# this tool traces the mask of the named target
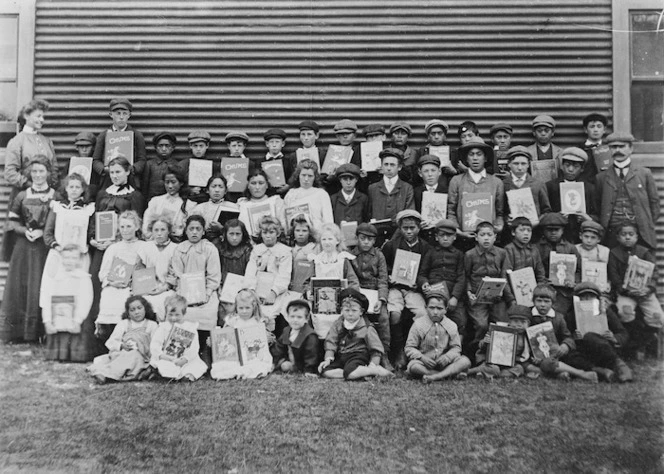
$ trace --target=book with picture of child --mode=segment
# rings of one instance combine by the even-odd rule
[[[533,293],[537,283],[533,267],[526,267],[518,270],[508,270],[507,272],[511,288],[516,300],[516,304],[529,307],[533,307]]]
[[[561,213],[564,214],[586,214],[586,208],[584,182],[559,182],[560,193]]]
[[[210,336],[212,352],[212,359],[213,363],[220,362],[234,362],[244,366],[254,360],[268,360],[270,357],[266,329],[264,324],[259,324],[244,328],[216,327],[212,330]]]
[[[132,166],[134,163],[134,132],[126,130],[127,131],[107,131],[105,138],[105,159],[104,163],[106,167],[110,161],[119,156],[124,156]]]
[[[164,343],[163,350],[163,356],[171,360],[176,360],[182,357],[184,353],[191,345],[194,339],[198,337],[198,333],[195,331],[190,331],[176,324],[174,324],[171,329],[167,338]]]
[[[553,250],[550,254],[549,267],[549,279],[554,286],[572,286],[575,282],[575,276],[577,263],[577,259],[576,255],[558,253]]]
[[[120,287],[126,287],[129,285],[135,266],[118,257],[114,257],[112,261],[110,270],[107,276],[107,281],[120,285]]]
[[[89,185],[90,181],[92,170],[92,164],[93,158],[87,157],[78,157],[74,156],[76,157],[71,157],[70,161],[68,174],[76,173],[82,176]]]
[[[434,224],[439,221],[447,217],[447,207],[448,195],[443,193],[438,193],[426,191],[422,193],[422,216],[423,220]]]
[[[510,211],[509,219],[512,220],[518,217],[526,217],[534,227],[539,223],[539,218],[535,204],[531,188],[522,188],[505,191]]]
[[[57,332],[71,332],[77,325],[74,318],[76,305],[76,299],[74,295],[53,295],[51,298],[51,322]]]
[[[580,332],[582,336],[589,332],[601,335],[609,331],[608,322],[606,314],[600,310],[600,300],[595,298],[587,300],[581,300],[577,295],[573,296],[574,312],[576,324],[576,329]]]
[[[513,367],[516,359],[517,343],[519,330],[506,326],[501,326],[494,324],[490,324],[489,329],[489,344],[487,350],[487,363],[494,364],[506,367]]]
[[[651,262],[641,259],[634,255],[633,255],[628,258],[628,267],[625,273],[625,276],[623,284],[623,289],[630,291],[643,291],[648,289],[653,275],[654,274],[655,264]]]
[[[375,141],[367,142],[360,142],[361,162],[361,169],[367,172],[374,172],[381,168],[381,161],[379,155],[383,148],[383,142],[379,140]]]
[[[493,304],[500,298],[507,283],[507,280],[503,278],[483,277],[475,295],[476,297],[476,302],[482,304]]]
[[[338,167],[342,165],[350,162],[353,154],[353,150],[351,146],[344,146],[331,144],[328,148],[327,154],[326,154],[321,172],[323,174],[333,175]]]
[[[182,296],[186,299],[188,306],[206,303],[207,301],[205,273],[201,272],[193,272],[191,273],[183,273],[179,279],[178,294]]]
[[[553,352],[558,349],[559,345],[556,338],[554,329],[551,321],[546,321],[546,322],[534,325],[526,328],[526,331],[528,342],[534,357],[541,360],[552,357]]]
[[[417,253],[401,249],[397,249],[395,255],[391,276],[392,281],[396,284],[399,284],[411,287],[415,286],[418,271],[421,259],[421,255]]]

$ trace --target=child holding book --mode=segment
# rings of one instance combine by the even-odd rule
[[[447,194],[449,177],[441,172],[440,160],[437,156],[428,154],[420,157],[417,162],[417,173],[423,183],[414,187],[414,197],[415,209],[420,213],[425,214],[422,209],[425,193],[434,194]],[[437,221],[443,218],[442,212],[446,213],[446,208],[440,212],[436,212],[437,215],[432,216],[430,211],[427,215],[430,217],[422,222],[422,236],[429,244],[434,244],[436,240],[436,233],[435,226]]]
[[[172,256],[166,280],[170,287],[183,297],[187,308],[181,315],[189,322],[195,322],[198,330],[199,342],[198,348],[203,348],[202,355],[206,361],[210,360],[210,354],[203,343],[209,335],[209,331],[215,327],[218,319],[219,299],[218,295],[221,279],[221,269],[219,255],[216,247],[210,242],[204,238],[205,220],[201,215],[192,215],[187,218],[185,228],[186,240],[178,244]]]
[[[600,244],[603,238],[604,230],[601,224],[591,220],[585,221],[581,224],[580,238],[581,242],[575,245],[582,261],[587,260],[591,262],[601,262],[607,265],[607,271],[610,249]],[[607,277],[606,285],[599,288],[608,297],[611,287]]]
[[[355,222],[358,224],[370,221],[370,205],[368,196],[357,189],[357,185],[361,176],[361,171],[359,167],[352,163],[348,163],[338,167],[335,174],[337,179],[341,184],[341,190],[331,196],[331,202],[334,218],[334,223],[340,226],[342,222]]]
[[[412,285],[395,282],[392,276],[396,258],[397,250],[402,250],[424,256],[429,249],[429,245],[419,238],[420,224],[422,219],[420,214],[413,210],[405,210],[398,213],[396,219],[399,230],[391,240],[385,243],[382,250],[386,260],[389,278],[388,304],[387,308],[390,320],[391,349],[393,362],[397,369],[405,368],[407,362],[403,350],[406,321],[402,318],[403,311],[407,308],[414,318],[423,317],[426,313],[426,304],[423,297],[417,290],[416,278],[419,265],[415,266],[411,263],[404,263],[403,273],[413,281]],[[410,269],[414,269],[414,273]]]
[[[540,239],[537,245],[544,268],[545,274],[549,281],[560,281],[561,276],[564,280],[564,284],[556,284],[556,298],[554,304],[555,309],[563,314],[567,314],[572,309],[572,290],[576,283],[580,281],[580,267],[581,261],[580,256],[575,246],[563,238],[564,229],[567,224],[567,218],[561,214],[556,212],[552,212],[543,215],[540,220],[540,227],[543,231],[543,235]],[[556,269],[550,269],[550,260],[551,252],[555,252],[559,254],[567,254],[576,256],[576,272],[572,275],[563,275],[564,268]],[[556,278],[552,278],[552,271],[554,272]]]
[[[239,219],[231,219],[224,224],[221,240],[217,246],[221,264],[221,288],[223,288],[228,273],[243,276],[246,268],[249,262],[252,246],[251,239],[244,224]],[[220,302],[220,318],[234,311],[233,303],[225,302]]]
[[[177,244],[171,240],[172,230],[171,222],[168,218],[162,217],[156,217],[148,229],[152,237],[147,243],[147,248],[145,256],[145,262],[146,268],[155,268],[155,285],[149,292],[143,295],[146,300],[150,303],[155,312],[158,322],[163,322],[165,319],[165,302],[167,298],[174,295],[174,291],[172,290],[167,282],[168,271],[171,259],[175,251]]]
[[[305,292],[305,284],[314,273],[314,264],[311,260],[312,256],[320,253],[320,246],[308,220],[302,215],[298,215],[290,222],[290,228],[289,243],[291,244],[292,262],[292,276],[289,288],[289,299],[297,299],[301,298]]]
[[[506,178],[510,174],[507,165],[507,156],[508,151],[511,147],[511,143],[513,134],[513,129],[508,123],[497,123],[490,127],[490,136],[494,151],[494,158],[492,166],[488,167],[494,175],[502,179]]]
[[[546,115],[537,115],[532,122],[532,133],[536,141],[527,147],[530,152],[533,160],[554,160],[558,161],[559,156],[563,149],[551,142],[555,132],[556,123],[552,116]]]
[[[535,278],[537,284],[542,284],[548,281],[543,263],[537,246],[531,242],[533,230],[532,222],[528,218],[520,216],[513,219],[509,224],[511,231],[512,241],[504,247],[508,258],[507,271],[514,271],[526,268],[532,268]]]
[[[488,330],[489,322],[507,322],[506,308],[514,302],[514,297],[508,285],[506,285],[501,295],[494,297],[493,302],[478,301],[477,294],[484,277],[499,278],[507,278],[508,259],[506,250],[495,246],[496,232],[494,225],[490,222],[485,221],[478,224],[476,230],[476,247],[466,252],[464,259],[465,271],[467,281],[468,315],[472,321],[474,332],[474,338],[471,344],[472,349],[476,348]]]
[[[282,234],[282,227],[278,220],[270,216],[263,216],[259,222],[261,242],[253,248],[244,274],[246,287],[257,292],[261,305],[260,311],[267,317],[267,329],[274,332],[278,336],[285,325],[283,321],[279,320],[278,326],[274,326],[288,299],[288,289],[292,272],[292,258],[291,249],[283,243],[279,242],[279,238]]]
[[[185,320],[188,305],[185,298],[179,295],[175,295],[165,301],[166,322],[161,323],[153,335],[150,345],[150,365],[157,370],[160,376],[169,379],[193,381],[200,379],[209,368],[199,355],[199,338],[195,336],[199,323]],[[202,237],[202,227],[200,233]]]
[[[264,351],[259,351],[257,357],[245,362],[241,365],[239,361],[231,361],[227,360],[213,361],[210,374],[213,379],[218,380],[259,378],[267,376],[272,370],[273,363],[271,353]],[[240,329],[257,327],[264,331],[266,321],[261,312],[261,305],[258,297],[253,290],[243,289],[237,295],[235,299],[235,311],[224,318],[224,328]]]
[[[401,151],[403,155],[402,168],[400,171],[400,178],[409,183],[410,183],[412,178],[411,171],[416,166],[417,154],[415,149],[408,145],[408,141],[412,133],[412,128],[408,123],[402,122],[395,122],[390,127],[388,131],[388,135],[390,138],[389,148],[397,149]]]
[[[646,284],[639,289],[633,287],[634,279],[626,278],[630,265],[630,258],[636,258],[653,264],[657,261],[651,250],[639,244],[639,233],[636,223],[632,221],[626,221],[617,227],[617,236],[618,246],[610,250],[608,265],[608,275],[615,298],[620,318],[630,334],[631,343],[637,346],[637,356],[652,341],[654,332],[661,331],[664,321],[664,312],[656,296],[657,269],[655,265],[651,277],[646,280]]]
[[[536,287],[533,293],[534,306],[531,311],[531,326],[550,321],[555,335],[555,346],[552,347],[548,357],[540,358],[534,355],[532,359],[533,363],[538,366],[545,375],[552,376],[568,381],[572,376],[594,383],[598,383],[598,374],[590,370],[581,370],[568,364],[566,356],[576,349],[576,345],[566,324],[564,315],[554,309],[553,304],[556,298],[556,290],[547,283]]]
[[[237,202],[239,209],[239,219],[250,232],[253,239],[257,241],[259,237],[258,218],[255,216],[260,216],[268,214],[279,220],[283,228],[287,228],[283,199],[278,195],[270,195],[268,178],[266,174],[261,168],[250,170],[248,176],[248,183],[243,197],[239,198]]]
[[[141,219],[135,211],[124,211],[118,219],[118,227],[121,240],[112,244],[105,252],[99,272],[99,279],[102,287],[99,305],[99,311],[96,321],[96,335],[103,342],[107,340],[114,328],[119,322],[124,307],[124,303],[131,294],[131,274],[140,262],[144,266],[146,262],[146,256],[149,251],[149,243],[139,239],[141,224]]]
[[[432,119],[425,124],[425,134],[427,142],[423,147],[418,150],[417,154],[419,166],[419,158],[425,155],[431,155],[431,147],[438,147],[446,145],[446,140],[449,130],[449,126],[445,121],[438,119]],[[450,162],[445,164],[441,169],[442,173],[446,175],[448,181],[453,176],[457,174],[457,171],[454,163],[452,159],[452,150],[450,147]],[[417,173],[413,173],[414,177]]]
[[[300,142],[302,146],[292,153],[287,155],[286,159],[289,163],[290,170],[294,170],[302,159],[309,158],[320,164],[322,164],[326,155],[327,148],[318,146],[317,141],[320,137],[320,125],[316,122],[312,120],[304,120],[298,124]],[[292,176],[287,174],[286,179],[288,182]]]
[[[393,376],[393,374],[379,365],[384,350],[375,329],[368,323],[364,317],[369,305],[367,298],[354,288],[346,288],[340,293],[341,305],[341,315],[334,323],[327,334],[324,345],[325,351],[324,359],[317,368],[323,378],[355,380],[373,376]]]
[[[95,358],[93,364],[86,369],[98,382],[103,384],[109,379],[116,381],[130,381],[139,379],[145,370],[149,367],[150,357],[150,346],[152,338],[158,327],[155,314],[149,302],[141,296],[134,295],[129,297],[124,304],[125,309],[121,320],[116,326],[106,343],[109,353]]]
[[[312,227],[316,230],[320,229],[323,223],[334,221],[332,207],[329,194],[320,186],[320,179],[319,170],[317,164],[311,160],[305,159],[298,164],[289,182],[290,188],[285,197],[284,202],[287,221],[289,216],[289,208],[301,207],[306,209],[305,213],[310,220]]]
[[[378,233],[376,227],[368,223],[361,223],[356,230],[358,245],[350,252],[356,257],[351,262],[359,281],[360,289],[377,291],[377,300],[373,308],[369,308],[367,316],[376,329],[383,345],[385,352],[380,364],[390,371],[394,370],[388,358],[391,343],[390,328],[390,319],[388,311],[388,280],[387,265],[385,257],[381,250],[375,247],[376,240]]]
[[[440,381],[455,376],[469,368],[471,363],[467,357],[461,354],[461,339],[456,324],[445,316],[448,303],[447,292],[430,291],[426,297],[427,305],[427,315],[415,320],[409,332],[405,347],[405,353],[409,360],[406,373],[414,377],[422,378],[426,382]]]
[[[203,203],[209,198],[204,189],[199,186],[189,186],[189,171],[191,159],[208,160],[212,161],[212,175],[220,174],[220,159],[215,159],[211,157],[207,157],[207,152],[209,148],[211,140],[210,134],[204,130],[194,130],[188,136],[188,142],[191,155],[179,162],[178,167],[180,174],[184,180],[183,185],[186,191],[185,197],[195,203]]]
[[[98,135],[93,155],[93,163],[92,167],[93,171],[91,181],[101,189],[105,189],[112,184],[112,180],[110,162],[106,162],[106,138],[108,132],[133,132],[133,153],[134,157],[133,164],[135,166],[146,160],[146,155],[145,140],[142,133],[131,126],[128,122],[131,117],[133,109],[133,105],[126,97],[115,97],[110,102],[110,110],[109,115],[112,121],[111,129],[101,131]],[[130,184],[137,185],[133,178]]]
[[[152,235],[150,229],[152,222],[159,217],[168,219],[171,225],[172,233],[171,237],[174,241],[179,242],[183,240],[184,226],[186,219],[193,210],[196,205],[193,201],[188,200],[184,177],[177,166],[170,166],[164,176],[163,180],[166,193],[152,198],[149,202],[143,217],[143,234],[146,239],[151,239]]]
[[[283,129],[273,128],[265,132],[263,137],[267,153],[263,158],[257,159],[252,159],[251,163],[254,170],[262,170],[262,163],[272,162],[276,160],[280,160],[286,181],[293,174],[292,160],[287,160],[283,152],[286,142],[287,135]],[[274,188],[271,187],[278,195],[285,195],[289,188],[287,184]]]
[[[205,238],[210,241],[214,242],[219,239],[225,221],[231,218],[237,218],[239,214],[239,209],[236,203],[224,200],[228,189],[226,179],[222,174],[210,176],[206,188],[209,197],[208,201],[196,205],[191,211],[191,215],[198,215],[202,216],[207,224],[205,231]]]
[[[152,142],[157,156],[146,161],[138,162],[135,167],[135,171],[141,182],[141,188],[146,202],[149,202],[153,197],[162,195],[166,192],[165,183],[165,175],[178,166],[178,161],[173,156],[177,143],[177,138],[174,133],[167,131],[157,132],[153,138]]]
[[[87,321],[93,298],[93,291],[90,276],[85,270],[81,269],[81,250],[76,244],[70,243],[61,247],[58,267],[51,278],[44,274],[39,299],[46,336],[45,357],[48,360],[83,362],[90,360],[91,354],[92,324]]]
[[[418,273],[417,282],[426,298],[433,291],[442,291],[447,295],[446,302],[446,317],[455,323],[462,342],[465,336],[467,318],[464,295],[466,282],[464,254],[453,245],[456,239],[457,225],[449,219],[442,219],[435,225],[436,237],[436,243],[430,247],[423,257]]]
[[[303,373],[307,375],[317,375],[317,369],[320,361],[319,346],[319,340],[315,332],[309,324],[311,310],[308,301],[301,299],[297,299],[289,302],[286,311],[286,319],[289,325],[284,330],[280,337],[276,339],[275,343],[270,349],[274,362],[275,369],[279,370],[285,373]]]
[[[89,131],[82,131],[77,134],[74,139],[74,144],[78,157],[92,157],[92,156],[97,139],[94,133]]]
[[[529,378],[534,379],[538,378],[542,371],[531,362],[531,354],[529,348],[525,330],[530,324],[531,316],[531,312],[530,308],[524,306],[514,305],[508,311],[508,316],[509,320],[508,327],[518,330],[517,334],[515,365],[512,367],[504,367],[502,368],[495,364],[490,364],[486,362],[486,352],[491,340],[491,336],[489,332],[480,343],[478,351],[475,358],[478,365],[468,370],[467,374],[490,379],[494,377],[509,378],[518,378],[524,375]]]

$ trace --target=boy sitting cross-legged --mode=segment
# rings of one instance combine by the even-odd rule
[[[425,382],[439,381],[457,375],[470,367],[471,363],[467,357],[461,354],[461,341],[456,324],[446,317],[448,298],[445,292],[430,292],[427,296],[427,315],[416,320],[410,330],[405,347],[405,351],[409,361],[407,368],[407,374],[417,377],[422,377]]]

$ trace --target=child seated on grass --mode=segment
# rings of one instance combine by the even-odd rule
[[[264,377],[272,371],[272,358],[268,352],[267,357],[260,357],[265,351],[259,351],[257,357],[250,360],[241,365],[239,361],[213,361],[210,374],[213,379],[218,380],[257,378]],[[225,316],[224,327],[240,329],[244,328],[259,327],[265,330],[266,319],[262,316],[259,298],[253,290],[245,289],[239,291],[235,299],[235,312]],[[268,341],[271,336],[268,332]]]
[[[125,303],[125,311],[122,316],[121,322],[117,324],[110,337],[106,342],[109,353],[95,358],[93,364],[86,369],[100,383],[104,383],[109,379],[117,381],[129,381],[139,379],[149,366],[151,340],[158,327],[155,314],[149,302],[141,296],[134,295],[129,297]]]
[[[185,298],[179,295],[174,295],[165,301],[166,321],[160,324],[153,336],[150,346],[150,365],[158,371],[159,375],[165,378],[177,380],[184,379],[188,381],[194,381],[202,377],[207,372],[208,367],[199,356],[199,350],[200,346],[197,334],[198,322],[185,321],[185,316],[187,309],[187,302]],[[188,332],[194,333],[188,346],[181,346],[177,356],[171,357],[165,353],[166,345],[171,342],[169,337],[174,326],[181,328]]]
[[[630,342],[636,349],[638,358],[642,358],[645,352],[645,348],[653,342],[655,332],[660,331],[660,335],[664,335],[661,331],[664,320],[664,313],[655,293],[655,283],[657,279],[656,268],[645,289],[639,290],[624,289],[625,275],[629,266],[629,258],[633,256],[651,263],[656,262],[653,252],[637,243],[639,239],[639,233],[636,223],[627,221],[618,227],[617,234],[618,246],[610,250],[608,265],[608,276],[616,299],[616,303],[621,321],[630,334]]]
[[[581,370],[568,364],[574,356],[571,352],[575,350],[576,346],[562,314],[554,310],[553,306],[556,296],[556,291],[551,285],[543,284],[536,287],[533,293],[532,325],[540,324],[550,320],[552,324],[558,347],[553,348],[549,357],[542,359],[533,356],[532,360],[534,364],[539,366],[545,375],[552,376],[568,381],[572,376],[594,383],[598,383],[598,374],[592,371]]]
[[[297,299],[290,302],[287,306],[287,314],[286,319],[289,325],[282,333],[271,348],[275,369],[287,373],[303,373],[307,375],[316,375],[320,359],[319,342],[318,337],[308,322],[310,317],[310,307],[308,301],[301,299]]]
[[[325,356],[318,368],[319,373],[325,378],[355,380],[373,376],[389,377],[394,375],[379,365],[383,354],[384,350],[377,333],[364,316],[368,308],[368,299],[354,288],[343,289],[340,295],[342,303],[341,317],[332,325],[325,340]]]
[[[425,382],[440,381],[454,376],[469,368],[471,363],[467,357],[461,354],[461,341],[456,324],[446,316],[448,300],[446,292],[430,291],[427,296],[427,315],[415,320],[410,330],[405,347],[405,353],[409,360],[406,373],[415,377],[422,377]]]
[[[473,375],[490,379],[494,377],[509,378],[517,378],[525,375],[529,378],[534,379],[538,378],[541,372],[540,369],[531,362],[531,354],[529,349],[525,331],[530,324],[531,318],[531,309],[524,306],[514,305],[508,310],[509,326],[520,331],[517,335],[516,356],[515,365],[512,367],[500,367],[494,364],[490,364],[486,362],[486,351],[490,342],[490,334],[487,334],[481,342],[476,358],[478,365],[472,368],[468,371],[468,375]]]

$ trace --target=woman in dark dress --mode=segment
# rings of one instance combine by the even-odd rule
[[[8,231],[15,237],[15,245],[12,253],[0,315],[2,323],[2,340],[8,342],[33,342],[38,340],[44,333],[39,302],[40,288],[43,270],[49,248],[44,243],[43,236],[49,210],[50,201],[54,198],[54,191],[48,184],[51,171],[51,163],[47,156],[37,155],[30,161],[29,168],[31,184],[29,188],[18,193],[10,206]]]

